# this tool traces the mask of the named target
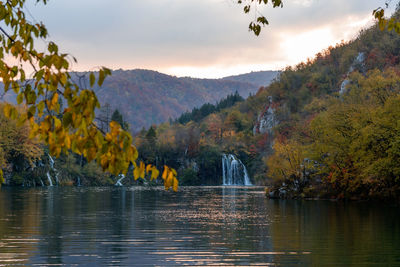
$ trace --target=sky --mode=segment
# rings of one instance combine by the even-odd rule
[[[51,40],[56,42],[62,51],[68,52],[78,60],[78,64],[73,64],[72,69],[79,71],[96,70],[100,65],[114,69],[149,69],[180,77],[185,76],[204,78],[215,78],[262,70],[279,70],[306,60],[331,45],[355,38],[360,30],[367,27],[373,23],[372,10],[385,5],[385,0],[283,0],[283,8],[272,8],[270,4],[256,10],[266,16],[270,24],[264,27],[259,37],[248,31],[248,23],[254,19],[255,13],[244,14],[240,5],[236,4],[237,0],[50,0],[47,5],[30,3],[27,8],[30,21],[43,22],[48,28]],[[393,3],[386,12],[391,13],[395,7]]]

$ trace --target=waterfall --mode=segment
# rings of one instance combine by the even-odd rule
[[[124,185],[120,182],[125,178],[125,175],[124,174],[120,174],[119,177],[119,178],[115,184],[115,186],[122,186]]]
[[[48,154],[50,166],[51,168],[55,173],[55,179],[57,186],[59,183],[58,172],[54,167],[55,162],[53,158],[52,158],[50,154]],[[50,176],[49,172],[47,173],[48,177]],[[52,182],[51,185],[52,187]],[[51,178],[50,179],[51,181]]]
[[[247,186],[252,185],[246,168],[244,164],[232,154],[223,154],[222,158],[223,180],[223,185],[245,185]]]
[[[53,186],[52,180],[50,175],[49,172],[47,172],[47,176],[49,184],[49,186]]]
[[[77,186],[81,186],[81,183],[80,178],[81,177],[77,176]]]
[[[42,179],[40,179],[41,185],[42,187],[45,186]]]

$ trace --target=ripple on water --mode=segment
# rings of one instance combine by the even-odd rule
[[[181,187],[178,193],[166,192],[161,187],[149,188],[144,187],[60,188],[55,187],[46,189],[5,189],[0,191],[0,265],[85,265],[152,266],[201,265],[224,266],[271,266],[348,265],[358,261],[366,265],[400,265],[399,258],[400,244],[399,209],[356,203],[345,205],[323,201],[275,201],[266,199],[263,188],[251,187]]]

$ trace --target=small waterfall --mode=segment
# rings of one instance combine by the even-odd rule
[[[43,188],[45,186],[42,179],[40,179],[41,185]]]
[[[248,186],[252,185],[246,168],[244,164],[232,154],[223,154],[222,158],[223,180],[223,185],[244,185]]]
[[[119,177],[119,178],[115,184],[115,186],[122,186],[124,185],[120,182],[125,178],[125,175],[124,174],[120,174]]]
[[[50,175],[49,172],[47,172],[47,176],[49,184],[49,186],[53,186],[52,180]]]
[[[79,176],[77,176],[77,186],[81,186],[81,181]]]
[[[59,183],[58,172],[54,167],[55,162],[53,158],[52,158],[50,154],[48,154],[50,166],[51,168],[55,173],[55,179],[57,186]],[[49,178],[49,174],[48,172],[48,176]]]

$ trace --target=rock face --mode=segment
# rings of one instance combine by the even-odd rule
[[[262,133],[260,134],[268,133],[266,132],[271,133],[273,127],[275,127],[279,122],[276,117],[276,108],[274,103],[273,102],[272,96],[268,96],[268,103],[263,112],[259,115],[256,123],[254,127],[253,128],[253,134]]]
[[[345,93],[347,89],[347,86],[350,82],[348,78],[349,74],[355,70],[355,69],[359,69],[362,72],[364,72],[364,68],[365,54],[364,52],[359,52],[357,56],[354,60],[349,69],[344,79],[341,84],[339,94],[341,95]]]

